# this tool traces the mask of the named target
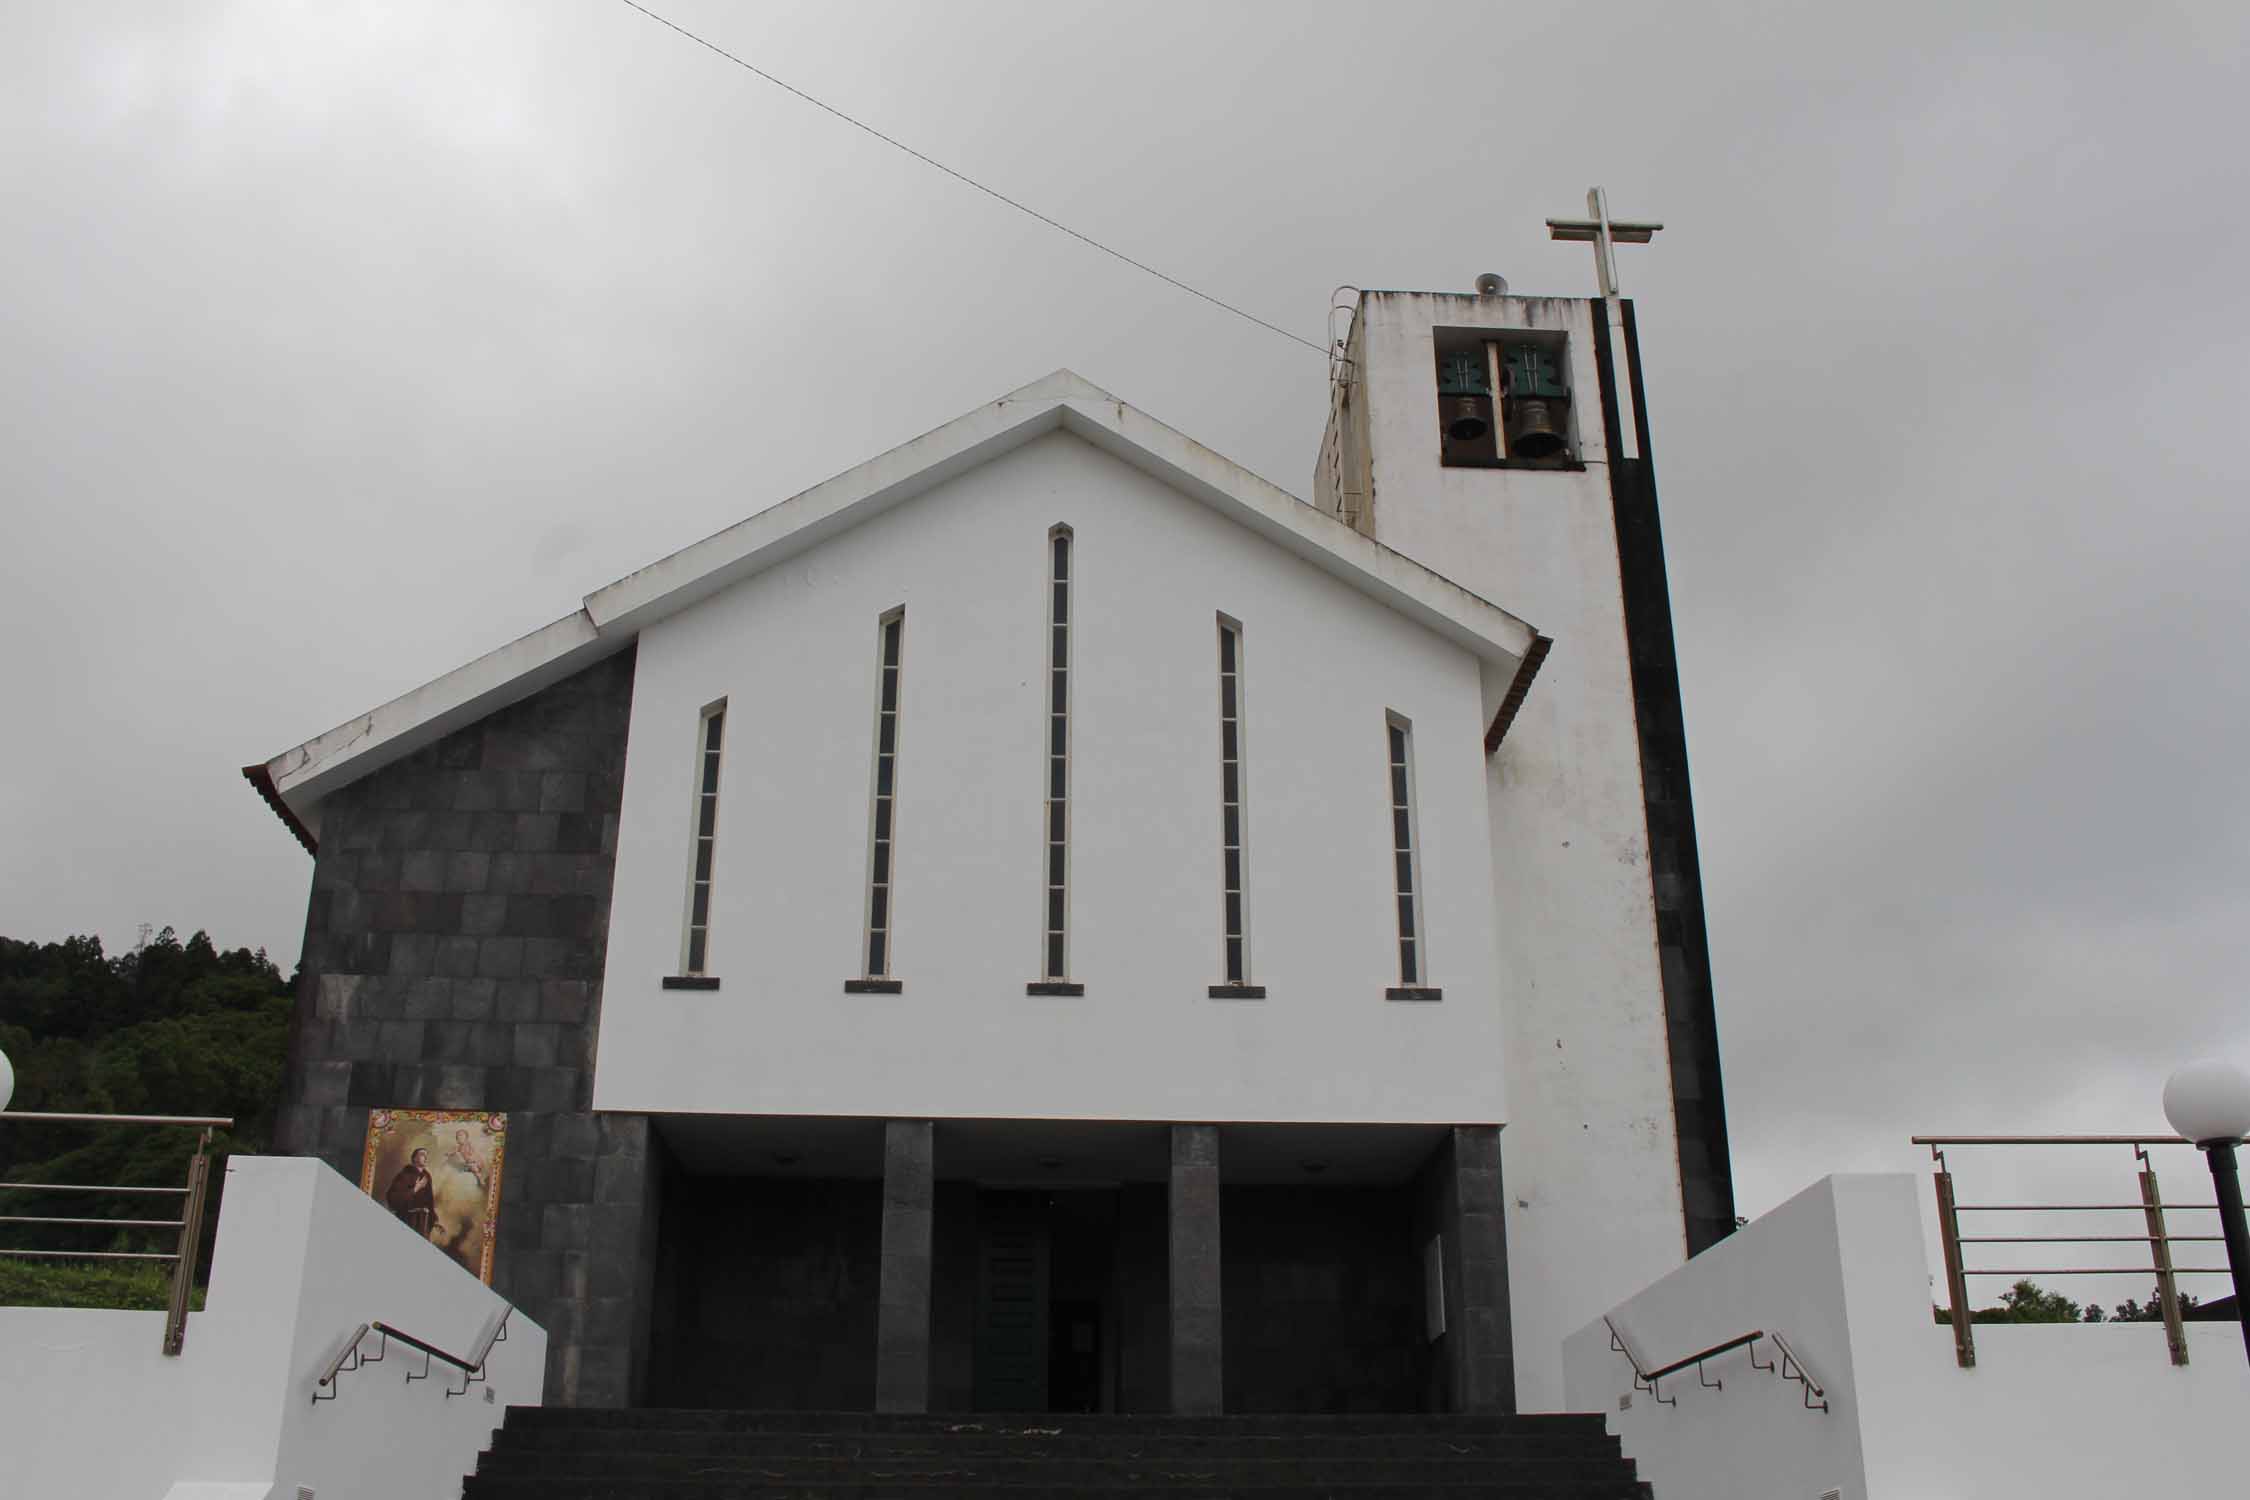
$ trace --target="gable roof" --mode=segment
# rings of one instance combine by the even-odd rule
[[[1511,684],[1508,715],[1538,665],[1540,636],[1524,621],[1298,499],[1067,370],[1062,369],[588,594],[575,612],[243,772],[309,850],[316,848],[319,804],[328,793],[580,670],[637,639],[640,630],[1052,430],[1065,430],[1187,495],[1495,666]]]

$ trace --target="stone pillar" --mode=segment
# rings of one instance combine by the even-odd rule
[[[886,1121],[880,1256],[875,1405],[878,1412],[915,1413],[928,1411],[931,1370],[931,1304],[934,1185],[933,1123],[927,1120]]]
[[[1176,1124],[1171,1127],[1169,1222],[1170,1410],[1182,1415],[1213,1415],[1223,1411],[1220,1184],[1217,1126],[1205,1124]]]
[[[1450,1136],[1447,1228],[1448,1290],[1456,1290],[1457,1301],[1447,1314],[1452,1407],[1456,1412],[1511,1413],[1516,1409],[1499,1126],[1455,1126]]]
[[[596,1138],[591,1205],[585,1215],[583,1284],[569,1272],[574,1255],[564,1251],[565,1295],[577,1299],[581,1320],[575,1384],[567,1388],[570,1405],[623,1408],[635,1404],[644,1392],[653,1299],[659,1205],[657,1147],[648,1116],[604,1113],[580,1117],[591,1122]]]

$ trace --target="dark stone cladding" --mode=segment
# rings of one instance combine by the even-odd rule
[[[875,1409],[880,1412],[924,1412],[929,1409],[932,1364],[931,1321],[934,1207],[934,1125],[930,1120],[891,1120],[886,1122],[882,1212],[880,1231]]]
[[[493,1285],[548,1332],[548,1401],[623,1406],[637,1397],[645,1367],[659,1161],[647,1117],[591,1113],[592,1076],[635,656],[630,647],[332,793],[324,802],[276,1143],[283,1152],[318,1156],[356,1182],[370,1108],[492,1109],[509,1115]],[[414,1330],[443,1344],[474,1330]]]
[[[1412,1183],[1377,1186],[1226,1185],[1221,1188],[1223,1235],[1222,1305],[1225,1413],[1406,1412],[1423,1410],[1438,1346],[1425,1337],[1422,1275],[1416,1239],[1416,1189]]]
[[[883,1191],[880,1181],[710,1177],[679,1171],[665,1174],[660,1273],[653,1315],[655,1352],[643,1404],[687,1408],[871,1412],[875,1408]],[[975,1309],[974,1212],[966,1218],[968,1287],[956,1290],[955,1305]],[[965,1392],[943,1409],[966,1409]]]
[[[1180,1415],[1216,1415],[1224,1409],[1223,1318],[1223,1238],[1220,1149],[1218,1127],[1208,1124],[1171,1125],[1168,1230],[1168,1275],[1170,1318],[1170,1411]]]
[[[1426,1410],[1486,1414],[1515,1412],[1516,1396],[1502,1165],[1498,1126],[1452,1127],[1418,1173],[1414,1184],[1416,1240],[1426,1245],[1434,1235],[1439,1243],[1444,1331],[1436,1338],[1432,1361],[1424,1367]]]
[[[1633,304],[1625,300],[1622,311],[1630,390],[1642,456],[1612,461],[1609,471],[1638,732],[1688,1253],[1696,1254],[1733,1232],[1735,1213],[1714,998],[1674,633]],[[1609,452],[1619,453],[1618,390],[1605,307],[1598,300],[1592,307],[1595,352]]]

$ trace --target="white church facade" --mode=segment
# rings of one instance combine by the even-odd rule
[[[1071,373],[1049,376],[592,594],[571,615],[245,773],[316,857],[279,1145],[354,1175],[372,1109],[488,1110],[510,1117],[493,1285],[548,1330],[550,1401],[913,1411],[1481,1411],[1560,1408],[1564,1337],[1727,1232],[1733,1215],[1675,664],[1630,303],[1482,294],[1364,293],[1344,344],[1311,504],[1288,495]]]

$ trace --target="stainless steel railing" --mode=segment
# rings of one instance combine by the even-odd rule
[[[1633,1388],[1648,1392],[1659,1405],[1677,1406],[1677,1398],[1664,1396],[1659,1385],[1664,1378],[1694,1366],[1700,1387],[1724,1390],[1723,1378],[1710,1377],[1704,1366],[1737,1349],[1745,1349],[1752,1369],[1768,1373],[1779,1372],[1783,1379],[1796,1381],[1804,1388],[1803,1405],[1807,1410],[1830,1411],[1825,1390],[1813,1377],[1801,1359],[1778,1331],[1754,1330],[1729,1338],[1652,1370],[1646,1369],[1613,1319],[1605,1313],[1603,1320],[1609,1333],[1612,1351],[1624,1354],[1632,1368]],[[1780,1355],[1779,1361],[1759,1362],[1756,1345],[1761,1339],[1772,1343]]]
[[[386,1358],[391,1339],[425,1355],[421,1374],[407,1371],[407,1382],[429,1378],[432,1360],[442,1362],[462,1372],[464,1379],[458,1391],[447,1384],[446,1397],[465,1395],[470,1387],[487,1379],[485,1366],[495,1345],[507,1340],[506,1328],[514,1309],[506,1305],[484,1331],[474,1354],[463,1358],[381,1320],[373,1320],[357,1325],[314,1384],[312,1404],[336,1400],[339,1377]],[[380,1340],[375,1354],[366,1353],[363,1342],[372,1331]]]
[[[213,1131],[233,1127],[233,1118],[0,1111],[0,1123],[63,1124],[195,1129],[201,1132],[182,1187],[162,1187],[21,1182],[0,1182],[0,1190],[78,1194],[174,1196],[182,1199],[179,1219],[131,1219],[29,1215],[0,1215],[0,1225],[74,1226],[113,1229],[177,1229],[177,1248],[170,1252],[61,1250],[0,1246],[0,1256],[71,1260],[159,1261],[172,1266],[162,1344],[163,1355],[176,1357],[183,1347],[190,1297],[195,1275],[206,1202]]]
[[[2220,1233],[2174,1233],[2169,1226],[2168,1213],[2217,1213],[2216,1203],[2165,1204],[2147,1148],[2194,1145],[2175,1135],[1916,1135],[1911,1143],[1929,1148],[1936,1163],[1935,1192],[1957,1364],[1964,1368],[1975,1367],[1976,1351],[1967,1284],[1970,1278],[2101,1275],[2152,1276],[2172,1364],[2185,1366],[2189,1361],[2177,1284],[2180,1276],[2231,1275],[2227,1266],[2176,1265],[2172,1251],[2174,1245],[2223,1242]],[[2138,1164],[2139,1201],[2131,1203],[1966,1203],[1959,1201],[1944,1148],[2130,1146]],[[1968,1247],[1988,1245],[2104,1245],[2147,1245],[2151,1256],[2149,1265],[2054,1265],[2001,1267],[1968,1264]],[[2145,1232],[2137,1234],[1962,1234],[1962,1214],[2046,1214],[2138,1213]],[[2063,1261],[2064,1254],[2044,1258]]]

